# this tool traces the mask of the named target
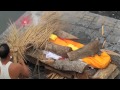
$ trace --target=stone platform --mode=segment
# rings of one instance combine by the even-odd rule
[[[107,41],[105,45],[105,48],[111,50],[116,51],[114,52],[120,53],[120,20],[112,18],[106,16],[102,16],[97,14],[92,13],[88,11],[58,11],[62,13],[62,20],[67,22],[71,25],[70,26],[69,30],[65,30],[68,32],[74,35],[75,35],[81,39],[81,43],[84,43],[89,42],[89,41],[98,37],[99,38],[101,43],[103,43],[104,39],[105,38],[106,38],[106,42]],[[22,19],[29,18],[29,22],[31,21],[36,24],[39,22],[39,19],[43,12],[44,11],[29,11],[27,12],[23,15],[15,22],[18,27],[20,27],[21,22],[22,24]],[[9,32],[9,27],[1,36],[0,34],[0,38],[1,40],[4,34]],[[104,32],[105,30],[104,36],[101,35],[102,27],[103,24],[104,26]]]

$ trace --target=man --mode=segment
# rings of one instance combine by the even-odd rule
[[[28,76],[29,78],[30,72],[30,71],[28,67],[22,62],[18,63],[12,63],[10,60],[10,49],[8,45],[4,43],[5,44],[1,44],[0,47],[0,59],[1,57],[0,64],[0,79],[17,79],[21,77],[19,76],[23,76],[27,78]]]

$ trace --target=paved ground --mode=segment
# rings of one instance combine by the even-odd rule
[[[65,12],[68,14],[66,14],[65,13],[64,17],[65,18],[65,16],[66,15],[67,20],[68,21],[70,22],[73,27],[71,31],[69,32],[71,33],[79,37],[80,37],[82,31],[82,35],[84,33],[90,36],[91,39],[94,39],[98,37],[99,38],[101,43],[103,43],[105,37],[107,42],[105,45],[105,48],[115,51],[120,53],[120,20],[108,17],[95,14],[92,13],[88,11],[84,11],[76,12],[78,11],[74,12],[76,11],[72,12]],[[101,34],[102,23],[104,26],[105,33],[104,38]],[[62,19],[64,20],[65,20],[65,19]]]
[[[111,17],[117,19],[119,19],[120,21],[120,11],[90,11],[90,12],[98,14],[105,16]]]
[[[62,20],[66,21],[67,22],[70,24],[69,29],[65,30],[68,32],[70,32],[70,33],[79,37],[81,42],[82,43],[86,44],[87,43],[91,41],[89,40],[93,40],[98,37],[99,38],[101,43],[103,43],[104,39],[105,38],[106,38],[106,42],[107,41],[105,45],[105,48],[108,49],[115,51],[119,53],[120,53],[120,20],[112,18],[106,16],[102,16],[97,14],[92,13],[88,11],[59,11],[61,12],[63,16],[62,15]],[[42,11],[36,12],[38,11],[32,11],[30,12],[26,12],[22,17],[27,16],[31,16],[35,24],[36,22],[37,24],[36,18],[37,20],[42,13]],[[105,35],[103,36],[101,35],[101,31],[102,25],[104,25]],[[21,18],[18,20],[19,22]],[[1,36],[2,38],[2,35]]]

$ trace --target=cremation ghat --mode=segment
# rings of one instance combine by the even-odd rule
[[[115,52],[107,51],[110,55],[113,61],[107,68],[98,70],[99,69],[92,69],[86,66],[88,65],[84,64],[81,64],[81,62],[79,61],[80,64],[78,64],[79,67],[81,65],[82,68],[81,69],[77,69],[80,67],[71,68],[69,65],[70,70],[75,71],[77,71],[77,73],[75,72],[62,72],[53,68],[49,67],[49,65],[43,65],[46,63],[42,62],[42,63],[37,62],[38,56],[36,59],[36,57],[38,53],[40,54],[39,50],[37,51],[38,52],[33,54],[29,53],[27,55],[27,60],[28,60],[33,63],[33,67],[35,63],[36,64],[41,66],[45,66],[45,70],[47,70],[47,71],[42,71],[40,69],[43,67],[40,67],[38,69],[36,65],[33,74],[37,68],[39,71],[43,72],[41,73],[34,74],[34,76],[34,77],[41,78],[39,75],[41,74],[44,75],[47,75],[48,78],[70,78],[87,79],[91,78],[96,79],[96,78],[105,79],[112,79],[116,77],[119,78],[120,62],[120,39],[120,21],[116,19],[111,18],[104,16],[99,15],[91,13],[88,11],[57,11],[62,15],[60,20],[65,22],[67,28],[64,28],[63,32],[61,31],[62,32],[53,33],[56,34],[62,38],[66,38],[63,36],[68,35],[66,36],[72,39],[74,38],[74,42],[75,41],[79,42],[85,45],[87,45],[92,42],[96,39],[99,40],[101,50],[103,48],[107,50],[111,50]],[[30,11],[32,12],[27,12],[16,21],[15,24],[17,28],[22,28],[33,23],[35,25],[36,25],[40,22],[41,18],[40,17],[45,13],[42,11]],[[9,34],[10,30],[9,28],[0,36],[1,42],[6,42],[1,40],[5,37],[5,35]],[[70,49],[68,48],[64,48],[65,51],[66,49],[66,53],[68,53]],[[70,62],[64,61],[70,65],[71,65],[75,66]],[[92,48],[96,48],[96,44],[93,44]],[[61,65],[65,66],[63,62],[60,61]],[[64,68],[60,67],[64,70],[67,70],[70,71],[66,68]],[[49,74],[48,73],[49,71],[50,73],[50,70],[54,72]],[[83,72],[82,74],[78,74],[78,72]],[[62,51],[63,48],[64,47],[60,47]],[[60,51],[59,54],[63,55]],[[74,62],[74,64],[78,63],[79,62]],[[58,47],[54,45],[52,45],[55,47]],[[101,75],[104,74],[107,73],[106,75]],[[48,62],[51,63],[52,63],[52,61]],[[49,49],[50,50],[51,50],[50,46]],[[47,44],[50,45],[51,47],[51,44]],[[45,73],[45,72],[48,72],[46,74]],[[28,64],[31,65],[31,64],[32,63]],[[53,66],[56,67],[56,65]],[[85,68],[85,72],[84,70]]]
[[[104,41],[105,38],[106,40],[105,48],[109,49],[110,50],[116,51],[116,52],[120,53],[120,20],[99,15],[91,13],[88,11],[60,11],[61,14],[62,12],[62,20],[68,22],[69,22],[70,26],[69,25],[69,29],[66,30],[66,31],[78,37],[80,37],[80,38],[82,42],[80,43],[86,43],[91,41],[89,40],[91,40],[98,37],[99,38],[101,43],[105,42]],[[31,20],[29,19],[33,19],[33,23],[37,24],[39,21],[39,17],[42,15],[43,11],[30,11],[32,12],[27,12],[16,21],[16,25],[19,27],[21,27],[28,23],[32,23],[30,22]],[[102,25],[104,25],[104,38],[101,34]],[[1,39],[4,34],[5,33],[9,32],[8,28],[0,37],[1,37]],[[82,40],[86,38],[87,36],[87,40],[88,41]],[[22,22],[22,26],[21,24]]]

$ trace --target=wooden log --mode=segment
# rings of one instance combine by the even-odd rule
[[[72,51],[72,48],[68,47],[55,44],[51,42],[48,42],[47,45],[43,45],[42,50],[47,50],[57,54],[58,55],[62,56],[67,58],[68,57],[67,54],[68,52]],[[30,54],[28,53],[33,53],[33,47],[32,47],[28,49],[27,48],[26,53]],[[35,53],[38,55],[37,52],[41,50],[37,50]],[[41,52],[42,52],[43,51],[41,51]],[[42,53],[42,55],[43,55],[43,54]]]
[[[115,64],[109,64],[109,66],[104,69],[100,69],[96,72],[94,76],[92,76],[92,79],[106,79],[114,72],[117,67]]]
[[[97,69],[92,69],[88,67],[88,68],[85,69],[83,73],[76,73],[75,78],[78,79],[91,79],[91,78],[97,71]]]
[[[60,75],[62,76],[60,77],[64,77],[72,79],[90,79],[90,77],[94,75],[97,71],[96,69],[90,69],[89,67],[85,69],[83,73],[73,72],[59,71],[61,70],[57,71],[56,72],[53,68],[49,69],[51,68],[46,68],[52,71],[50,72],[55,72]]]
[[[75,74],[74,79],[89,79],[89,76],[85,73],[76,73],[76,76]]]
[[[80,73],[73,71],[66,71],[57,69],[51,65],[55,62],[53,61],[52,60],[49,64],[47,61],[48,61],[47,59],[45,63],[45,60],[42,60],[46,69],[51,70],[49,71],[54,72],[62,76],[63,77],[71,79],[88,79],[92,76],[93,76],[94,73],[95,75],[96,69],[90,69],[90,68],[86,66],[86,69],[85,67],[82,73]],[[36,64],[37,59],[32,57],[28,55],[27,58],[29,56],[28,60],[34,64]],[[70,60],[70,62],[71,62],[71,61]],[[39,61],[39,63],[40,63],[40,62]],[[78,64],[78,66],[79,66],[79,65]],[[70,66],[69,65],[69,67],[70,67]]]
[[[60,75],[67,78],[72,79],[74,76],[74,72],[67,72],[59,70],[56,69],[49,66],[45,66],[45,68]]]
[[[59,55],[64,57],[68,57],[67,54],[69,52],[73,50],[69,47],[58,45],[51,42],[50,41],[47,45],[46,50],[53,52]]]
[[[55,34],[59,37],[65,39],[79,39],[77,37],[66,32],[62,30],[58,30],[53,33]]]
[[[38,59],[37,57],[36,59],[36,55],[25,55],[29,58],[26,60],[28,60],[34,64],[35,64],[37,60],[40,60],[40,62],[41,62],[48,65],[56,69],[66,71],[73,71],[77,72],[82,73],[87,66],[88,68],[88,65],[80,60],[72,61],[68,60],[70,59],[61,60],[51,61],[49,64],[47,59],[46,63],[44,59],[43,62],[41,61],[43,60]],[[52,60],[51,58],[50,60]],[[31,60],[31,58],[32,58],[32,59]]]
[[[92,56],[99,52],[99,42],[100,41],[96,40],[92,42],[91,42],[83,47],[83,48],[73,51],[67,53],[68,56],[70,60],[75,60],[84,58],[90,56]]]
[[[88,67],[88,65],[80,60],[73,61],[67,60],[57,60],[57,62],[56,60],[53,64],[49,65],[59,70],[68,71],[74,71],[80,73],[81,73],[86,69],[84,68]]]
[[[85,75],[87,75],[90,80],[92,76],[96,73],[98,69],[94,69],[88,68],[83,72],[87,74]]]
[[[56,71],[58,72],[54,71],[52,67],[51,69],[49,68],[47,69],[51,70],[51,72],[56,72],[58,74],[60,74],[58,75],[62,77],[63,80],[63,76],[64,77],[72,79],[90,79],[90,77],[94,75],[96,71],[96,69],[91,69],[89,68],[85,69],[83,73],[72,72],[58,71]],[[49,74],[49,76],[50,76],[50,75]],[[53,77],[53,79],[54,79],[54,78]],[[59,78],[58,77],[58,79],[59,79]]]
[[[104,49],[101,49],[102,53],[104,51],[108,53],[109,55],[113,55],[118,56],[120,57],[120,54],[117,53],[113,51]]]
[[[110,55],[112,62],[113,63],[116,65],[117,65],[117,66],[120,71],[120,57],[115,55]]]
[[[114,79],[120,72],[118,68],[114,71],[113,72],[108,78],[109,79]]]
[[[74,76],[73,73],[74,72],[67,72],[58,70],[46,64],[39,61],[39,63],[42,63],[45,67],[47,69],[60,75],[67,78],[72,78]],[[36,64],[37,60],[37,59],[29,55],[26,55],[27,58],[25,59],[28,61],[32,63],[32,64]],[[34,75],[33,78],[38,78],[40,76],[38,75]]]

